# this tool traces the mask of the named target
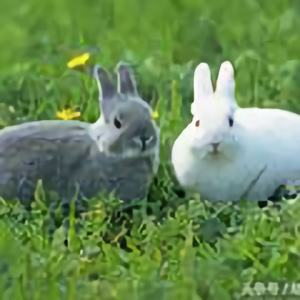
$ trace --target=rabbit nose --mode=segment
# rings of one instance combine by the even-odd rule
[[[141,150],[142,152],[145,151],[146,147],[146,141],[149,139],[146,137],[140,137],[141,143],[142,141],[142,146]]]
[[[216,154],[217,150],[217,149],[220,143],[212,143],[213,149]]]

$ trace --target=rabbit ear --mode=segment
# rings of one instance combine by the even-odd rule
[[[136,96],[134,97],[139,97],[138,91],[137,90],[135,78],[132,69],[121,61],[117,65],[115,70],[117,74],[118,78],[118,92],[127,95]]]
[[[195,105],[201,104],[210,98],[213,97],[213,89],[211,79],[211,75],[210,70],[208,64],[204,63],[200,63],[197,67],[194,73],[194,103],[192,103],[192,114],[194,115],[196,112]]]
[[[217,81],[216,92],[218,94],[223,97],[230,99],[236,104],[235,97],[235,89],[234,70],[232,64],[228,61],[224,61],[221,65]]]
[[[115,93],[116,93],[116,89],[107,72],[99,65],[95,65],[94,69],[93,70],[93,76],[95,79],[97,83],[99,91],[99,100],[102,101],[108,100],[114,97]]]
[[[116,104],[114,100],[115,100],[115,96],[117,91],[115,86],[113,82],[111,80],[108,74],[101,66],[97,65],[96,64],[93,70],[93,76],[95,79],[97,83],[99,91],[99,99],[100,105],[101,115],[100,119],[102,120],[102,113],[103,115],[106,123],[108,123],[110,118],[111,113],[112,113],[115,108]]]
[[[151,108],[150,105],[141,98],[137,90],[137,88],[134,73],[132,69],[127,65],[123,62],[122,61],[117,64],[115,71],[117,73],[118,81],[118,92],[127,95],[134,97],[131,100],[138,102],[149,110],[151,114],[153,113]]]

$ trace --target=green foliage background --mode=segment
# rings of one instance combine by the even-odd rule
[[[56,118],[56,112],[68,107],[80,110],[82,121],[95,122],[100,115],[96,85],[90,77],[76,69],[68,69],[67,64],[71,59],[86,52],[91,53],[87,64],[99,63],[111,71],[121,59],[134,65],[140,95],[158,110],[161,130],[161,164],[158,177],[150,193],[148,207],[143,203],[130,213],[116,214],[114,203],[92,199],[89,204],[93,209],[80,220],[81,230],[75,232],[72,214],[68,249],[63,244],[63,228],[59,222],[53,245],[49,245],[47,237],[48,208],[38,201],[30,214],[17,202],[2,202],[0,208],[0,299],[104,299],[146,299],[241,299],[244,281],[299,281],[299,262],[300,246],[299,225],[300,201],[284,201],[279,211],[273,204],[260,210],[255,203],[240,203],[239,208],[230,203],[209,203],[198,199],[181,199],[172,191],[176,184],[169,161],[172,143],[190,120],[190,104],[193,98],[192,78],[195,67],[202,61],[209,63],[214,81],[223,60],[232,61],[236,72],[236,97],[240,106],[276,107],[299,113],[300,85],[300,17],[300,2],[296,0],[221,0],[215,1],[193,0],[105,0],[73,1],[2,0],[0,7],[0,127],[29,121]],[[41,191],[36,198],[44,199]]]

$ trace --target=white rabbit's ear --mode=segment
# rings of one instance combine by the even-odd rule
[[[135,78],[132,69],[123,62],[122,61],[117,64],[115,71],[117,73],[118,79],[118,92],[123,94],[132,96],[136,97],[140,97],[137,90]]]
[[[116,93],[116,88],[107,72],[99,65],[95,65],[93,71],[93,76],[95,79],[97,83],[99,91],[99,100],[102,101],[108,100],[114,97]]]
[[[228,61],[224,61],[221,65],[217,81],[216,92],[216,94],[220,97],[224,97],[227,101],[231,101],[230,102],[229,104],[235,108],[237,105],[235,98],[235,87],[234,70],[232,64]]]
[[[196,108],[194,107],[199,105],[197,104],[204,105],[201,103],[205,102],[211,98],[212,98],[214,93],[213,90],[211,79],[211,75],[210,70],[208,64],[204,63],[200,63],[197,67],[194,73],[194,103],[192,103],[192,107],[191,108],[193,116],[196,112]]]

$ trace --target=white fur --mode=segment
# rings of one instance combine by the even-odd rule
[[[296,183],[300,181],[300,116],[290,112],[276,109],[239,108],[236,102],[234,94],[235,86],[233,68],[229,62],[224,62],[221,66],[218,79],[216,93],[212,92],[209,69],[206,64],[200,64],[195,71],[195,98],[192,106],[193,120],[183,131],[174,144],[172,151],[172,161],[176,175],[180,183],[187,191],[200,192],[201,198],[213,201],[221,200],[228,201],[235,201],[243,199],[250,200],[267,200],[281,184]],[[218,147],[218,154],[214,153],[212,143],[220,143]],[[231,128],[228,123],[228,117],[233,117],[234,123]],[[195,126],[196,120],[200,120],[200,127]]]

